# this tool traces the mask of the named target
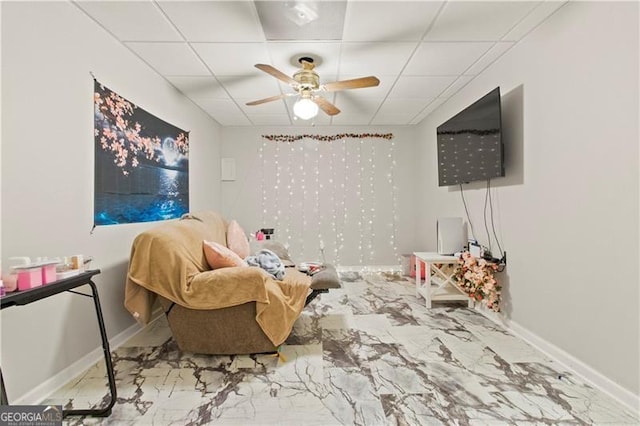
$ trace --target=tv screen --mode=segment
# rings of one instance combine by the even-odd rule
[[[438,174],[439,186],[455,185],[504,176],[503,152],[501,118],[501,105],[500,88],[498,87],[487,94],[441,125],[437,129]]]

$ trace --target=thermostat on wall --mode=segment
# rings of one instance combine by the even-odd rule
[[[236,181],[236,173],[235,158],[221,158],[221,181]]]

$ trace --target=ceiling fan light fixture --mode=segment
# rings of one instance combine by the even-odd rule
[[[294,104],[293,109],[294,114],[299,118],[304,120],[308,120],[317,116],[319,109],[318,105],[310,99],[306,97],[302,97]]]
[[[293,106],[294,119],[308,120],[316,116],[320,109],[330,117],[340,113],[339,109],[323,96],[316,92],[334,92],[344,90],[378,86],[380,82],[375,76],[371,76],[333,82],[319,85],[319,76],[315,71],[314,59],[309,55],[298,58],[302,68],[291,77],[268,64],[255,64],[255,67],[289,85],[296,93],[286,93],[255,101],[246,103],[251,106],[281,99],[288,96],[294,96],[298,93],[300,97]]]

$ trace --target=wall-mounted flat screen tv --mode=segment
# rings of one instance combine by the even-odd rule
[[[504,157],[502,138],[501,103],[500,89],[499,86],[466,108],[444,123],[437,127],[437,142],[438,174],[439,186],[455,185],[505,176]]]

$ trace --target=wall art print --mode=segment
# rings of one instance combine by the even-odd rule
[[[164,220],[178,218],[189,211],[189,144],[188,133],[156,117],[94,80],[95,185],[94,200],[94,226]]]

